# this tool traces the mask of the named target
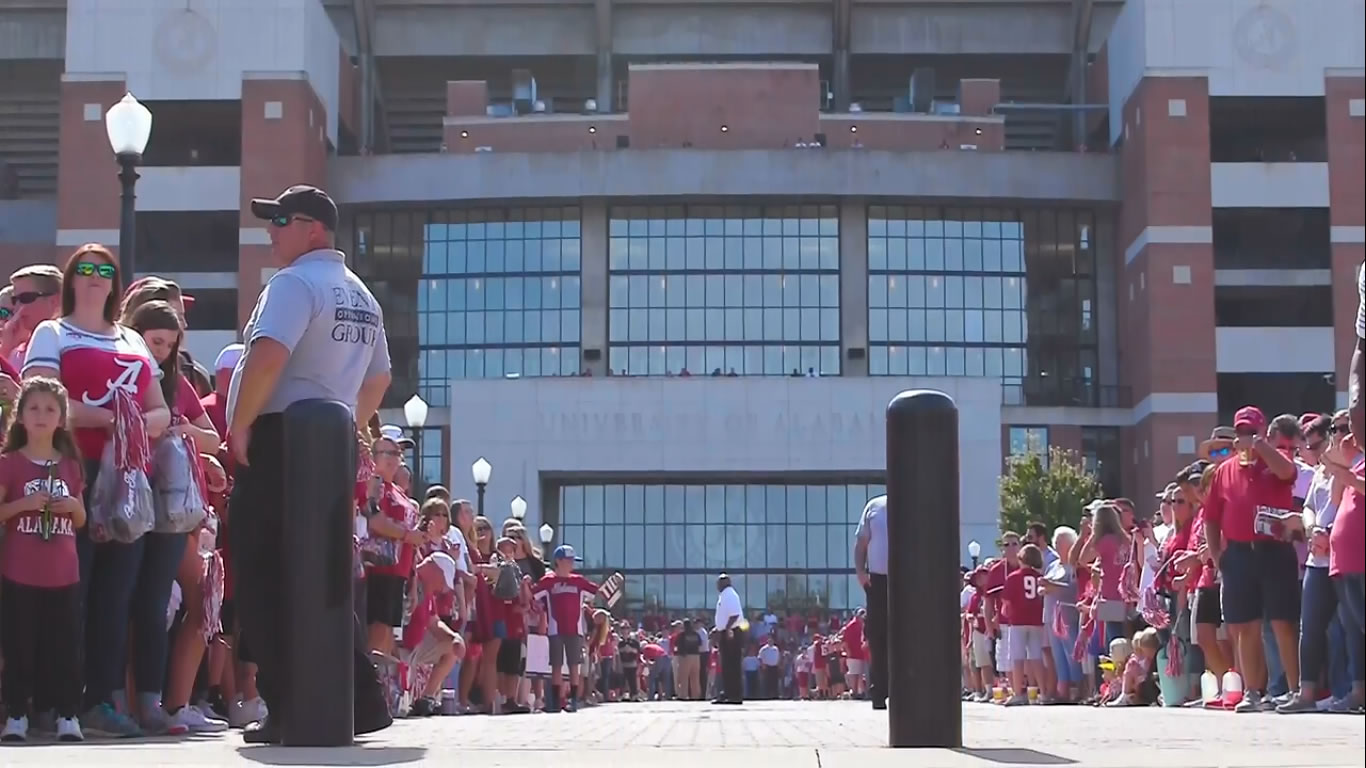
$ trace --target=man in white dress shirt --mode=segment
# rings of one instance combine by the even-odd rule
[[[713,631],[718,644],[721,678],[713,704],[741,704],[743,700],[743,688],[742,661],[744,644],[743,613],[742,602],[728,575],[723,573],[717,579],[718,597]]]

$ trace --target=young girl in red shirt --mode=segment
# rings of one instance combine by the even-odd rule
[[[27,741],[30,697],[37,711],[55,710],[58,741],[75,742],[84,740],[77,716],[82,694],[79,571],[75,533],[87,520],[82,500],[84,480],[74,441],[66,429],[68,405],[66,389],[55,379],[37,377],[24,382],[11,422],[0,459],[0,519],[7,532],[0,544],[4,599],[0,603],[0,622],[4,627],[0,650],[5,660],[0,689],[9,716],[0,738],[7,742]]]

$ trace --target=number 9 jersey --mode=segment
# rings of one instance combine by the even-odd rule
[[[1003,591],[1004,612],[1012,626],[1043,626],[1043,598],[1042,577],[1039,572],[1028,566],[1022,566],[1009,574]]]

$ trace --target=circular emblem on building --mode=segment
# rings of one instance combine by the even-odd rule
[[[201,71],[214,55],[217,41],[215,28],[207,18],[191,9],[187,8],[164,17],[155,30],[155,49],[162,64],[177,73],[185,74]]]
[[[1294,54],[1297,44],[1297,33],[1292,19],[1285,13],[1277,8],[1263,4],[1250,9],[1237,20],[1234,30],[1234,47],[1240,57],[1253,66],[1266,69],[1278,68]]]

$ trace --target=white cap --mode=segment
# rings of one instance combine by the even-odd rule
[[[383,438],[390,440],[401,446],[410,446],[414,445],[414,441],[410,438],[404,436],[403,429],[399,426],[390,424],[381,426],[380,433]]]
[[[243,344],[238,343],[228,345],[221,350],[216,359],[214,372],[225,370],[233,370],[243,356],[245,348]]]
[[[456,565],[453,559],[447,554],[443,552],[435,552],[429,556],[429,560],[437,565],[443,574],[445,584],[447,588],[453,590],[456,571]]]

